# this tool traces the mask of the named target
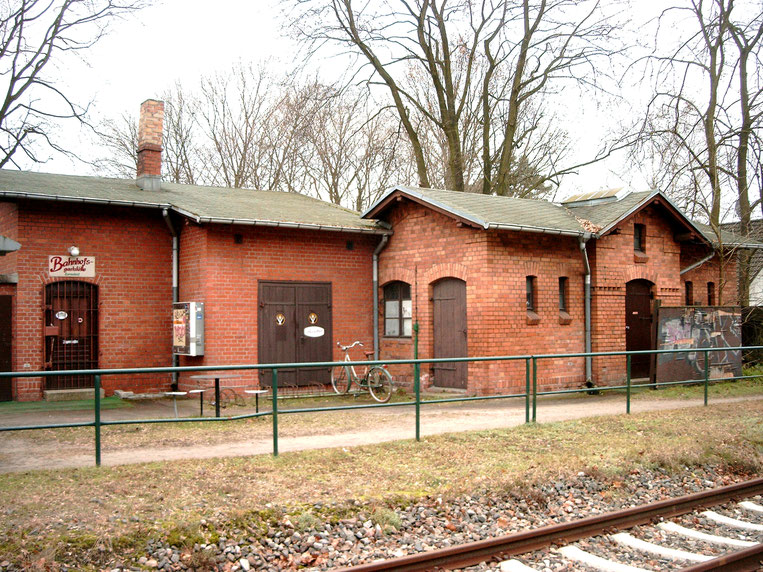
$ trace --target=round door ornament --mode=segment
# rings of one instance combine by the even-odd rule
[[[308,320],[310,324],[316,324],[318,320],[318,316],[316,313],[312,312],[308,315]]]
[[[63,320],[67,318],[68,317],[68,313],[64,311],[58,311],[55,315],[56,318],[60,320]]]
[[[280,312],[276,314],[275,319],[276,319],[276,323],[278,326],[282,326],[286,324],[285,323],[286,319],[284,314]]]
[[[80,316],[77,320],[77,322],[81,324],[82,322],[83,324],[84,319],[81,317]]]

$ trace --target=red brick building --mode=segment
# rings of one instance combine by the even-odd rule
[[[163,104],[149,100],[142,106],[137,180],[0,171],[0,284],[0,367],[10,371],[238,364],[340,360],[337,344],[359,340],[383,359],[412,358],[412,327],[420,323],[420,357],[495,356],[635,349],[647,349],[652,299],[680,305],[693,283],[694,302],[735,300],[734,280],[717,286],[718,264],[707,230],[691,222],[659,192],[580,197],[564,204],[425,189],[393,188],[363,215],[298,194],[180,185],[160,181]],[[526,375],[523,360],[511,363],[439,364],[422,368],[428,383],[484,394],[521,390]],[[543,388],[578,386],[589,379],[601,384],[624,376],[623,358],[541,360],[538,373]],[[173,359],[174,301],[204,304],[204,348],[200,355]],[[48,391],[93,387],[90,376],[19,379],[0,384],[0,399],[35,400]],[[187,376],[156,375],[103,377],[107,395],[118,389],[145,392],[167,391],[176,382],[182,390],[196,385]],[[329,382],[329,371],[282,371],[279,382],[296,386]],[[231,382],[246,388],[268,382],[249,372]],[[399,380],[411,375],[409,366],[397,369]],[[634,363],[635,373],[643,375],[643,364]],[[734,277],[733,262],[725,268]]]
[[[298,194],[178,185],[160,181],[161,102],[144,103],[141,126],[138,180],[69,176],[0,170],[0,235],[20,244],[20,248],[0,258],[0,309],[5,304],[11,309],[0,327],[10,342],[4,351],[10,358],[4,369],[15,371],[173,366],[173,300],[203,302],[205,311],[205,348],[202,356],[180,358],[180,365],[206,365],[312,361],[328,361],[341,358],[334,342],[360,340],[369,348],[373,343],[372,255],[387,229],[348,210]],[[92,387],[92,377],[63,377],[3,379],[1,399],[32,400],[43,398],[44,392]],[[102,382],[107,395],[118,389],[145,392],[168,391],[173,381],[167,373],[141,376],[105,376]],[[329,382],[329,370],[314,372],[281,372],[284,385]],[[259,381],[250,372],[231,383],[252,388]],[[306,325],[324,329],[324,335],[313,338],[302,335]],[[181,377],[180,388],[189,388],[193,382]]]
[[[427,189],[396,187],[387,192],[363,216],[388,222],[394,231],[380,257],[380,282],[384,303],[380,345],[382,358],[403,358],[411,355],[411,336],[407,320],[421,324],[421,357],[504,356],[639,350],[652,349],[651,331],[653,300],[668,305],[684,305],[687,283],[703,284],[706,293],[718,292],[718,262],[707,229],[690,221],[660,192],[629,193],[602,192],[573,197],[564,204]],[[435,385],[482,393],[522,392],[525,382],[525,361],[434,365],[422,370]],[[578,387],[588,380],[601,384],[625,378],[625,357],[575,358],[539,360],[538,383],[545,389]],[[649,359],[633,357],[633,376],[644,377],[649,373]],[[730,279],[723,289],[724,300],[736,300],[736,284]],[[735,276],[735,262],[726,260],[724,267],[729,276]],[[691,303],[720,303],[697,294]],[[737,239],[728,234],[727,246]],[[410,374],[401,367],[397,375]]]

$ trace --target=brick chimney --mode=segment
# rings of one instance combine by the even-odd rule
[[[161,159],[164,111],[164,102],[150,99],[141,104],[138,132],[138,150],[136,183],[141,189],[149,191],[158,191],[161,187]]]

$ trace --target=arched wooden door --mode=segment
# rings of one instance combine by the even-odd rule
[[[45,288],[45,314],[44,318],[45,338],[45,370],[74,370],[98,368],[98,305],[97,286],[91,283],[75,281],[61,281],[48,284]],[[90,388],[94,386],[94,377],[87,375],[55,376],[46,377],[46,390]]]
[[[626,283],[626,297],[625,302],[626,320],[626,351],[633,351],[648,350],[652,349],[652,310],[651,305],[653,284],[649,280],[637,279]],[[651,356],[647,354],[632,356],[631,365],[632,377],[642,378],[649,376]]]
[[[433,314],[434,358],[467,357],[467,338],[466,283],[460,279],[452,278],[446,278],[435,283],[433,289]],[[433,363],[434,379],[434,384],[439,387],[466,389],[467,385],[468,365],[465,361],[455,363]]]

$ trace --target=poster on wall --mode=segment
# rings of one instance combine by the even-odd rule
[[[737,307],[703,307],[699,306],[671,307],[661,306],[658,311],[657,349],[685,349],[685,352],[658,354],[656,366],[656,382],[703,380],[705,373],[705,357],[707,353],[709,379],[729,378],[742,375],[742,351],[721,349],[741,346],[741,309]],[[703,348],[720,348],[714,351],[704,352]]]
[[[173,304],[172,321],[173,353],[178,355],[195,356],[200,356],[204,354],[204,304],[199,302],[179,302]]]
[[[89,256],[69,256],[51,255],[49,258],[49,276],[54,277],[95,277],[95,257]]]
[[[173,353],[187,353],[189,350],[188,344],[189,316],[190,316],[189,307],[187,306],[173,308]]]

